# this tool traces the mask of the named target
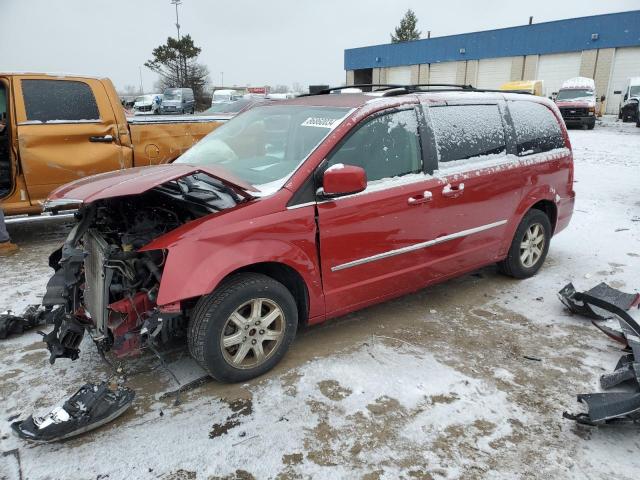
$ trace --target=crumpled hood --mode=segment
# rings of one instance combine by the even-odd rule
[[[62,186],[53,191],[49,196],[45,204],[45,209],[62,204],[89,203],[102,199],[141,194],[155,187],[173,180],[197,173],[202,173],[212,176],[238,191],[242,195],[248,198],[252,197],[251,192],[257,191],[254,187],[217,167],[209,166],[196,166],[185,164],[168,164],[153,166],[139,167],[100,174],[77,180]]]

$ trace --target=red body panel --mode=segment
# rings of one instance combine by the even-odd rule
[[[367,104],[364,95],[327,95],[297,99],[279,104],[313,104],[350,106],[355,108],[351,115],[330,134],[289,179],[284,188],[269,197],[255,198],[236,207],[192,221],[152,241],[143,250],[167,249],[168,253],[157,301],[160,307],[209,294],[229,273],[258,263],[271,262],[283,264],[295,270],[304,281],[308,294],[310,324],[409,292],[504,258],[520,220],[530,207],[543,200],[556,205],[557,213],[554,234],[566,227],[573,211],[573,164],[568,137],[557,107],[546,99],[530,98],[550,108],[560,123],[568,151],[518,159],[498,168],[470,169],[437,176],[420,175],[385,189],[365,191],[345,197],[287,207],[293,196],[337,144],[363,119],[381,110],[419,102],[415,95],[375,99]],[[173,165],[149,170],[129,170],[119,175],[100,176],[92,181],[79,181],[57,190],[53,198],[77,198],[90,201],[109,196],[139,193],[167,180],[189,174],[196,167]],[[445,94],[434,94],[420,101],[425,103],[442,102]],[[516,95],[500,94],[499,99],[523,98]],[[239,185],[237,180],[226,180]]]

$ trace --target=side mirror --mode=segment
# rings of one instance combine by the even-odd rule
[[[322,183],[322,192],[325,197],[333,197],[357,193],[363,191],[367,185],[367,179],[365,170],[361,167],[341,164],[335,164],[327,169],[324,173]]]
[[[628,98],[628,96],[626,93],[623,98],[625,102]]]

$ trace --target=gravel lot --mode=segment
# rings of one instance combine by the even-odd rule
[[[9,419],[46,409],[73,393],[84,381],[104,379],[109,370],[86,338],[79,361],[60,360],[50,367],[46,349],[35,332],[0,342],[0,478],[58,479],[121,478],[201,479],[326,478],[398,479],[491,478],[636,478],[640,462],[640,430],[631,428],[584,429],[562,418],[563,410],[581,410],[574,395],[598,390],[598,375],[613,369],[621,351],[586,321],[564,311],[555,293],[571,280],[581,290],[603,281],[629,292],[640,290],[640,129],[608,119],[591,131],[570,130],[576,165],[577,207],[570,227],[553,239],[545,268],[534,278],[519,282],[498,275],[492,267],[301,332],[285,360],[271,373],[241,386],[210,382],[182,396],[180,406],[160,395],[176,386],[151,355],[127,364],[127,369],[138,372],[129,380],[138,395],[133,407],[118,420],[94,432],[63,443],[47,445],[25,444],[10,432]],[[22,249],[18,254],[0,260],[0,310],[21,311],[27,304],[37,302],[48,277],[47,256],[66,235],[68,221],[56,220],[10,224],[10,232]],[[180,363],[187,352],[179,349],[170,355]]]

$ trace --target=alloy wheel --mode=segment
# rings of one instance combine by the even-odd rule
[[[533,267],[540,259],[544,251],[545,243],[545,236],[544,227],[539,223],[533,223],[526,231],[520,246],[520,260],[523,266],[527,268]]]
[[[228,318],[223,329],[220,342],[224,358],[231,366],[240,369],[254,368],[261,365],[275,352],[285,336],[286,323],[283,311],[274,301],[266,298],[255,298],[239,306]]]

